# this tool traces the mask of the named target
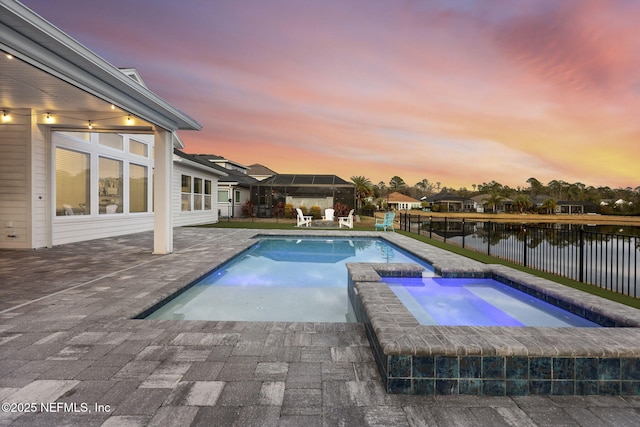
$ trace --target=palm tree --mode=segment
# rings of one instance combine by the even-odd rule
[[[502,202],[504,198],[496,192],[494,192],[490,194],[488,198],[484,200],[483,204],[487,206],[491,206],[494,213],[496,213],[496,206]]]
[[[542,208],[544,209],[547,214],[551,214],[555,212],[557,205],[556,199],[550,198],[545,200],[542,204]]]
[[[369,179],[363,176],[353,176],[349,179],[355,184],[355,189],[357,201],[357,208],[359,212],[362,207],[362,199],[371,196],[373,193],[373,185]]]
[[[524,194],[520,194],[515,197],[513,204],[519,211],[521,213],[525,212],[523,211],[525,210],[530,210],[533,205],[531,198],[528,195]]]

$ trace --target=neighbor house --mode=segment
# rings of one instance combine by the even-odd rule
[[[226,172],[226,176],[220,178],[218,185],[217,196],[218,212],[221,217],[230,218],[237,218],[243,216],[242,207],[250,198],[250,186],[259,181],[253,177],[248,175],[248,167],[236,162],[217,155],[200,154],[194,156],[204,161],[222,168]]]
[[[398,210],[402,210],[421,209],[421,201],[415,199],[411,197],[398,192],[393,192],[388,195],[387,200],[389,209]]]
[[[132,70],[119,70],[19,2],[1,2],[0,7],[0,115],[0,247],[22,249],[46,247],[59,244],[154,230],[154,253],[173,252],[173,227],[176,210],[174,192],[174,148],[184,148],[176,131],[202,129],[196,121],[149,90]],[[207,179],[214,191],[215,174],[201,175],[202,193],[195,192],[198,174],[192,173],[191,204],[196,207],[200,193],[202,206],[207,206]]]
[[[355,185],[335,175],[285,174],[278,174],[254,183],[251,187],[251,201],[255,209],[254,214],[260,217],[271,217],[288,204],[295,208],[303,206],[307,208],[317,206],[322,209],[333,208],[338,203],[346,206],[350,209],[355,208]]]

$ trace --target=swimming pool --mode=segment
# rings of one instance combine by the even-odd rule
[[[434,275],[432,266],[392,244],[380,238],[300,237],[260,236],[257,243],[225,264],[212,271],[145,317],[151,319],[258,321],[337,322],[357,322],[347,294],[348,277],[345,264],[349,262],[376,263],[417,263],[425,268],[425,276]]]
[[[601,327],[599,325],[544,301],[490,278],[483,278],[385,277],[382,281],[388,284],[395,294],[421,325],[472,326],[495,326],[518,327],[526,326],[545,327]]]

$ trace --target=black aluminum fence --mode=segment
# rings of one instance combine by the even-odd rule
[[[482,222],[448,218],[435,218],[425,215],[404,213],[400,215],[400,226],[402,230],[434,238],[509,261],[520,265],[572,279],[637,298],[640,297],[640,291],[637,286],[640,275],[640,237],[586,230],[581,226],[561,226],[557,224],[533,225],[517,223]]]

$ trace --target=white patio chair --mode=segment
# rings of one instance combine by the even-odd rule
[[[308,227],[311,223],[313,217],[311,216],[307,216],[303,215],[302,211],[300,208],[296,208],[297,214],[297,227],[301,227],[304,226]]]
[[[322,220],[327,221],[334,221],[334,214],[335,210],[330,208],[326,208],[328,209],[325,209],[325,214],[322,218]]]
[[[354,209],[351,209],[347,217],[338,217],[339,223],[339,228],[341,228],[344,226],[348,228],[353,228],[353,219]]]

